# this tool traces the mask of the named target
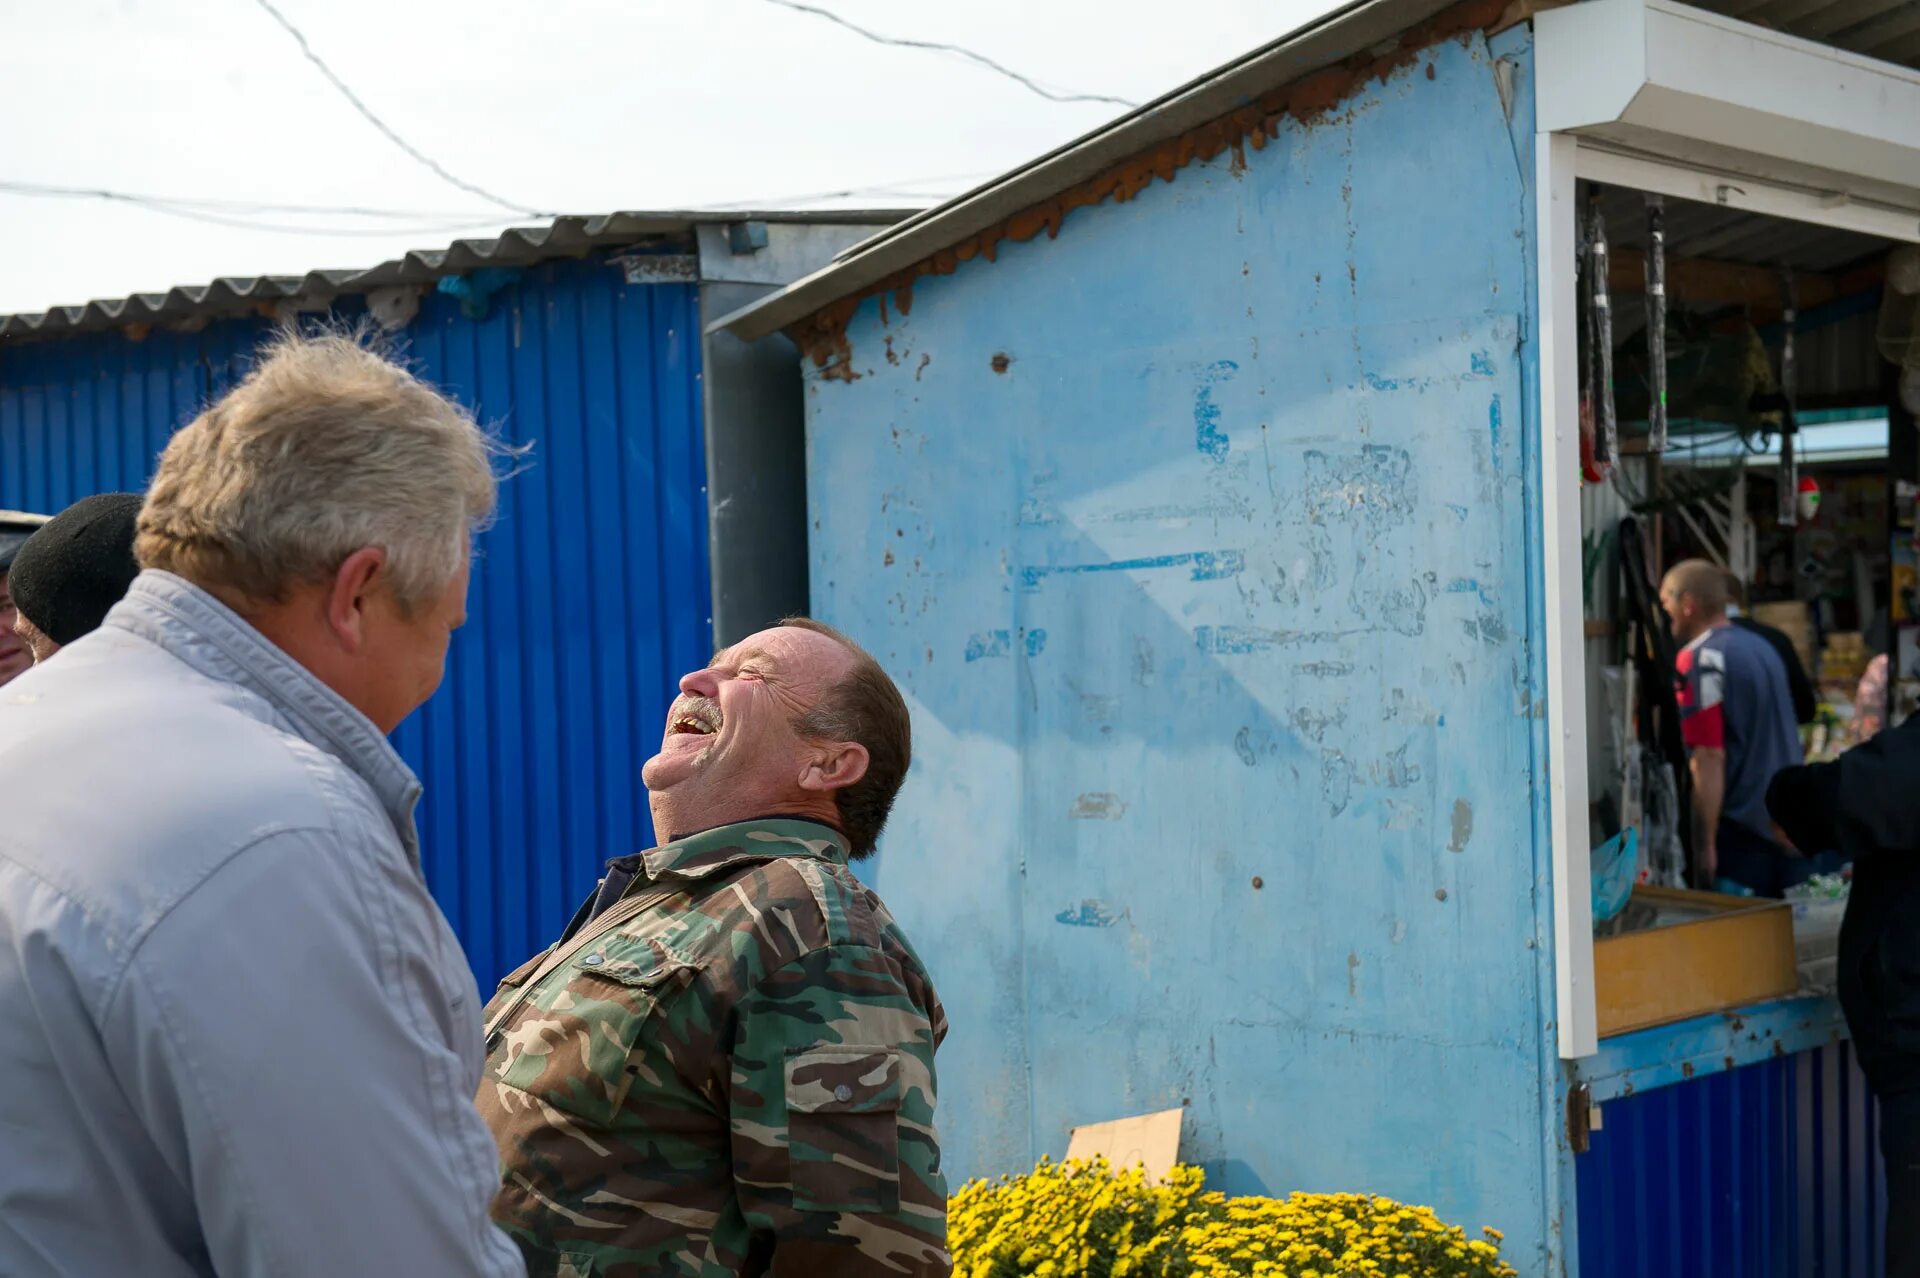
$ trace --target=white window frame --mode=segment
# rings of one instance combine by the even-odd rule
[[[1576,1060],[1598,1051],[1590,888],[1576,341],[1577,181],[1582,179],[1920,243],[1920,74],[1662,0],[1589,0],[1535,18],[1536,180],[1544,591],[1557,1041],[1560,1057]]]

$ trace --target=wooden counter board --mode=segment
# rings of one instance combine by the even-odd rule
[[[1634,902],[1708,912],[1708,916],[1596,939],[1594,958],[1599,1037],[1606,1037],[1791,994],[1797,989],[1791,907],[1785,902],[1694,891],[1640,886],[1634,889]]]

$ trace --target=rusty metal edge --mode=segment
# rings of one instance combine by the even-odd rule
[[[784,327],[990,227],[1130,157],[1228,113],[1264,93],[1386,41],[1448,8],[1454,0],[1356,0],[1028,163],[1011,170],[958,197],[909,218],[855,246],[826,267],[753,304],[715,319],[707,331],[724,330],[751,341]]]

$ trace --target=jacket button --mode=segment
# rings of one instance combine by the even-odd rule
[[[851,1087],[845,1084],[841,1084],[834,1090],[834,1098],[836,1102],[843,1103],[849,1102],[852,1098],[853,1094]]]
[[[597,953],[586,956],[582,961],[584,966],[588,966],[592,967],[601,965],[604,961],[603,955]]]

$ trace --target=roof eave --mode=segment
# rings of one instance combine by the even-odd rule
[[[0,341],[42,339],[132,326],[176,323],[241,314],[259,307],[305,300],[325,301],[398,285],[418,286],[490,266],[519,267],[610,250],[664,236],[683,235],[702,225],[748,222],[849,225],[881,225],[898,220],[914,210],[886,209],[770,210],[730,209],[724,210],[621,211],[600,215],[566,215],[538,225],[506,227],[497,236],[462,238],[440,248],[416,250],[366,269],[314,270],[305,274],[218,278],[208,283],[52,307],[36,313],[0,314]]]

